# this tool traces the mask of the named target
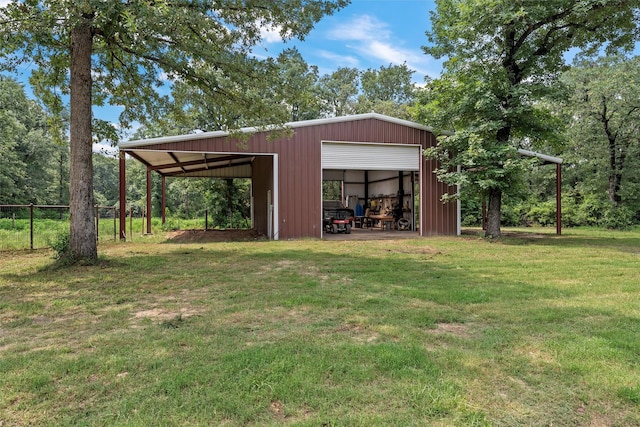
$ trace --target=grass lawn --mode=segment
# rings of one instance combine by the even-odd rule
[[[100,245],[100,264],[56,270],[51,251],[0,253],[0,425],[120,425],[124,426],[249,425],[369,426],[373,425],[496,426],[640,426],[640,233],[566,229],[560,238],[552,234],[511,237],[491,242],[474,236],[357,242],[315,241],[177,244],[139,239],[133,243],[108,243]]]

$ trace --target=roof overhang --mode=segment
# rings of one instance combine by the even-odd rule
[[[329,124],[357,121],[371,119],[375,119],[398,124],[403,126],[434,132],[433,128],[417,123],[376,113],[361,114],[319,119],[308,120],[285,123],[281,126],[273,125],[262,127],[245,127],[232,132],[223,131],[205,132],[173,136],[146,139],[142,140],[124,141],[118,143],[118,147],[123,150],[151,145],[215,138],[225,137],[234,134],[250,134],[260,132],[267,132],[275,130],[292,129]],[[453,134],[449,132],[440,132],[443,134]]]
[[[523,149],[518,149],[518,152],[522,155],[530,157],[534,157],[538,158],[544,162],[547,163],[563,164],[563,159],[561,158],[551,156]]]

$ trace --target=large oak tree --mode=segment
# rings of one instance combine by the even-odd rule
[[[157,115],[169,106],[167,93],[159,90],[166,81],[191,82],[209,95],[210,102],[228,106],[229,111],[244,110],[255,116],[271,111],[260,91],[261,86],[273,70],[274,62],[255,58],[250,51],[261,39],[261,32],[266,28],[277,29],[283,38],[303,37],[319,19],[348,4],[348,0],[24,0],[14,0],[0,10],[0,67],[13,71],[23,62],[32,68],[31,82],[35,92],[53,112],[61,112],[68,98],[70,113],[70,203],[71,207],[70,248],[72,256],[89,259],[98,258],[93,219],[93,201],[92,140],[115,135],[107,123],[92,120],[92,105],[108,104],[125,106],[120,118],[123,125]],[[225,120],[229,127],[235,126],[232,114]]]
[[[530,148],[554,133],[554,121],[538,100],[553,94],[558,75],[565,67],[565,56],[572,49],[594,52],[606,45],[609,50],[632,47],[638,36],[637,20],[639,13],[640,0],[553,0],[537,1],[515,0],[437,0],[437,8],[432,14],[432,29],[426,33],[431,44],[424,48],[426,53],[445,59],[442,77],[430,82],[423,94],[422,106],[418,110],[418,117],[444,129],[455,130],[455,135],[442,139],[439,148],[430,154],[441,160],[442,168],[437,172],[441,179],[452,184],[468,184],[489,197],[487,236],[499,238],[502,194],[514,187],[522,170],[522,161],[517,154],[517,149],[523,146]],[[457,165],[463,166],[460,172],[454,172]]]

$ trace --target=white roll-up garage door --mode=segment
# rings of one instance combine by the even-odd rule
[[[420,145],[412,145],[367,143],[331,142],[327,141],[322,143],[322,169],[374,170],[418,171],[420,164]]]

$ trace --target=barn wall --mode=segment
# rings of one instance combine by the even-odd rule
[[[455,202],[442,203],[441,199],[444,194],[453,194],[457,191],[455,187],[449,186],[438,181],[436,176],[433,172],[437,166],[437,161],[423,158],[422,163],[422,178],[423,192],[424,196],[420,200],[422,212],[422,221],[420,225],[422,235],[426,236],[439,235],[455,235],[457,232],[457,206]],[[430,147],[436,145],[436,140],[433,134],[427,133],[426,147]]]
[[[266,153],[276,153],[278,157],[279,209],[279,239],[285,239],[307,237],[321,237],[322,214],[321,199],[321,141],[336,141],[411,144],[417,144],[425,148],[435,144],[435,136],[428,131],[372,118],[367,119],[323,124],[294,128],[292,137],[268,142],[264,131],[253,135],[246,141],[234,141],[226,137],[222,137],[148,145],[144,148],[174,151],[229,152],[253,154]],[[457,210],[455,203],[441,204],[440,197],[448,191],[447,187],[437,181],[433,172],[435,161],[422,159],[423,172],[422,183],[426,197],[420,201],[423,212],[420,228],[425,235],[455,234],[457,230],[456,223]],[[261,176],[258,180],[268,180]]]

